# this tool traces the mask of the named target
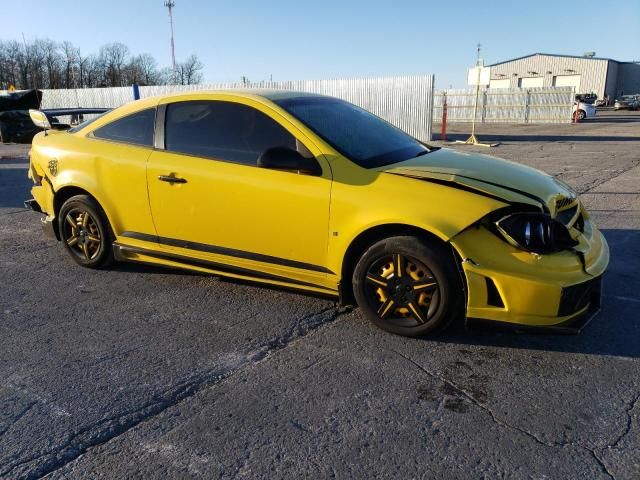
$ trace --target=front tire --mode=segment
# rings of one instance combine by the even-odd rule
[[[459,276],[452,252],[435,242],[427,242],[417,237],[409,236],[398,236],[380,241],[371,246],[361,257],[355,269],[352,280],[356,299],[365,316],[381,329],[400,335],[412,337],[425,335],[446,328],[451,322],[462,314],[464,306],[464,295]]]
[[[87,195],[77,195],[68,199],[61,208],[58,215],[58,225],[60,236],[65,248],[75,262],[82,266],[90,268],[101,268],[109,266],[114,262],[112,246],[113,236],[111,228],[105,214],[97,202],[91,197]]]

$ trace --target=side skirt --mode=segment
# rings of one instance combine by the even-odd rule
[[[338,292],[319,285],[249,269],[205,260],[191,258],[181,255],[156,251],[144,248],[120,244],[116,242],[113,245],[114,258],[118,261],[150,264],[199,271],[203,270],[208,273],[238,279],[300,290],[310,291],[337,298]]]

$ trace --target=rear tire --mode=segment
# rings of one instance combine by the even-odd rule
[[[412,337],[425,335],[445,328],[464,313],[464,295],[458,271],[452,252],[442,245],[411,236],[398,236],[379,241],[366,250],[358,262],[354,272],[352,281],[357,302],[364,314],[379,328],[400,335]]]
[[[61,240],[65,248],[76,263],[87,268],[104,268],[114,263],[112,244],[114,240],[113,233],[105,214],[99,204],[89,195],[77,195],[68,199],[61,208],[58,214],[58,226]]]

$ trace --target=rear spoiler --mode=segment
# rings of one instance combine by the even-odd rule
[[[110,108],[62,108],[58,109],[46,109],[40,110],[48,116],[59,116],[81,114],[100,114],[106,112],[110,110]]]
[[[55,109],[29,110],[29,113],[36,126],[46,129],[52,126],[56,129],[66,129],[71,126],[76,125],[84,121],[84,115],[93,114],[102,114],[110,110],[109,108],[59,108]],[[70,116],[71,120],[68,125],[60,123],[57,117],[61,116]],[[42,123],[46,119],[49,125],[45,127]]]

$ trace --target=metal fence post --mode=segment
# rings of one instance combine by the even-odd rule
[[[487,104],[487,90],[486,88],[483,92],[482,108],[481,117],[481,123],[485,123]]]
[[[442,117],[441,141],[446,141],[446,133],[447,111],[447,94],[445,90],[443,93],[442,115]]]
[[[530,94],[530,90],[528,89],[527,88],[525,96],[524,117],[524,124],[528,123],[529,118],[529,114]]]

